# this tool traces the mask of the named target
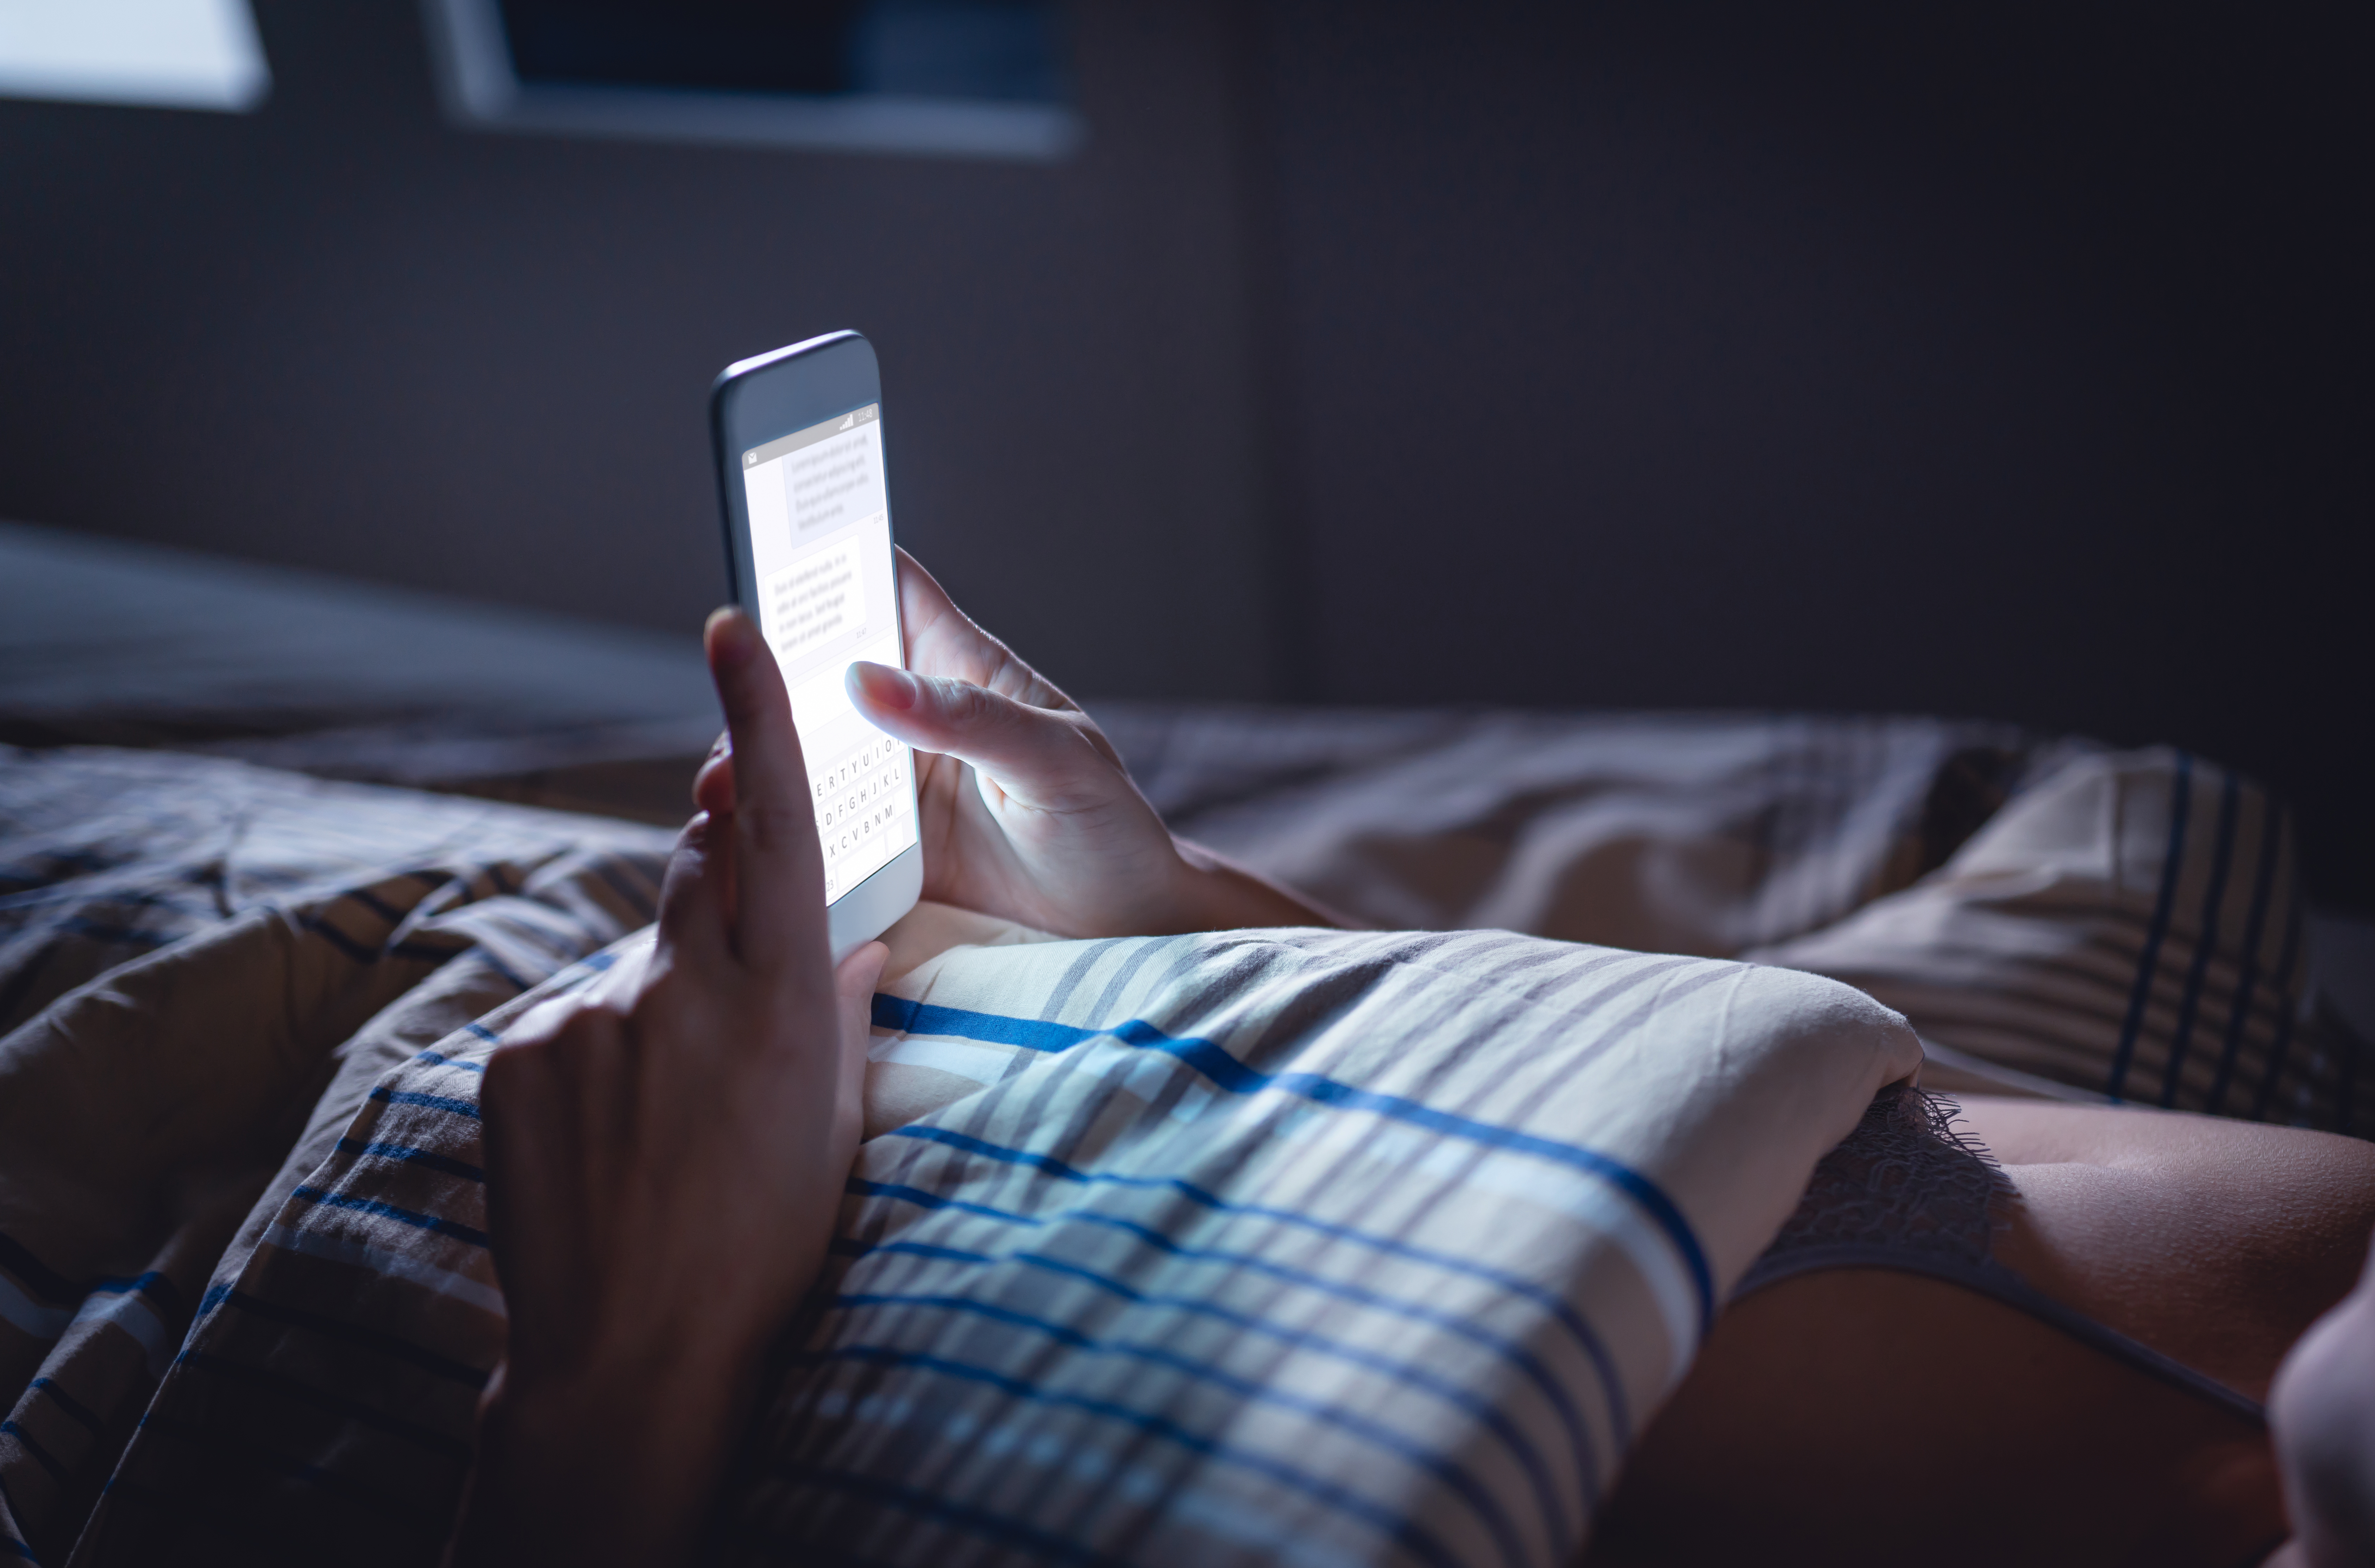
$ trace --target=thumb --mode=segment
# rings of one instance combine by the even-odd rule
[[[1109,796],[1116,779],[1126,777],[1117,756],[1084,713],[1043,709],[963,680],[926,676],[859,660],[850,664],[846,685],[854,704],[870,723],[919,749],[954,757],[991,778],[1009,795],[1034,808],[1062,810]]]

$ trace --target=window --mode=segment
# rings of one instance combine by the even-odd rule
[[[0,0],[0,96],[235,112],[254,110],[265,100],[271,81],[248,0]]]
[[[425,0],[445,105],[458,122],[485,128],[651,139],[1037,159],[1067,157],[1081,141],[1058,7],[1040,0]]]

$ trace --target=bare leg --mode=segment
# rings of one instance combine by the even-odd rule
[[[1597,1530],[1590,1563],[1960,1563],[2182,1564],[2238,1568],[2274,1550],[2287,1533],[2265,1432],[1991,1299],[1951,1284],[1880,1269],[1804,1275],[1763,1291],[1724,1314],[1691,1376],[1640,1443]],[[2375,1145],[2186,1116],[1971,1101],[1968,1120],[2004,1161],[2022,1197],[1997,1253],[2043,1290],[2175,1358],[2259,1397],[2292,1338],[2350,1289],[2375,1218]]]

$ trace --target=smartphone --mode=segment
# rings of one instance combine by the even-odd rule
[[[711,418],[734,599],[754,620],[780,663],[803,752],[820,841],[834,961],[880,934],[916,905],[923,884],[912,750],[863,719],[846,695],[845,670],[854,660],[905,666],[883,447],[884,426],[877,360],[869,342],[854,331],[842,330],[731,364],[712,387]]]

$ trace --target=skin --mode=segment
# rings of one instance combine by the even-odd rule
[[[2353,1294],[2318,1322],[2287,1358],[2272,1395],[2272,1416],[2286,1501],[2298,1531],[2298,1539],[2271,1561],[2270,1568],[2360,1568],[2375,1560],[2375,1258],[2371,1258]]]
[[[2375,1560],[2375,1283],[2326,1316],[2276,1376],[2288,1348],[2349,1290],[2375,1220],[2375,1149],[2347,1139],[2191,1117],[1974,1100],[1966,1108],[2020,1192],[1998,1253],[2048,1292],[2256,1397],[2274,1385],[2275,1437],[1971,1291],[1897,1272],[1836,1270],[1783,1282],[1728,1309],[1683,1385],[1637,1446],[1587,1554],[1590,1562],[2184,1564],[2329,1568]],[[479,1456],[450,1561],[668,1563],[690,1558],[769,1347],[818,1273],[857,1141],[868,1005],[884,954],[876,943],[831,966],[814,820],[779,669],[745,618],[721,610],[704,635],[728,728],[695,784],[699,808],[672,859],[650,961],[524,1018],[490,1059],[483,1091],[491,1243],[511,1313],[511,1345],[481,1406]],[[851,697],[883,729],[916,745],[927,896],[1072,937],[1338,923],[1327,911],[1168,833],[1088,716],[964,615],[903,554],[900,582],[911,675],[867,665],[852,670]],[[2288,1496],[2302,1539],[2286,1546]]]
[[[909,671],[859,661],[852,666],[847,690],[868,721],[915,748],[925,899],[994,914],[1063,937],[1154,935],[1241,927],[1353,924],[1324,907],[1171,833],[1138,789],[1111,743],[1075,702],[962,612],[928,572],[900,550],[899,582]],[[732,809],[736,779],[730,727],[696,780],[695,803],[712,811]]]
[[[1585,1559],[1596,1568],[1641,1563],[2005,1564],[2232,1568],[2263,1561],[2288,1534],[2276,1456],[2264,1431],[2096,1350],[2021,1311],[1953,1284],[1886,1270],[1834,1270],[1787,1279],[1727,1309],[1685,1382],[1637,1446]],[[2304,1329],[2351,1288],[2375,1220],[2375,1146],[2327,1135],[2173,1114],[1975,1098],[1965,1102],[1967,1122],[2004,1164],[2019,1195],[1995,1252],[2046,1292],[2256,1398]],[[2375,1342],[2362,1329],[2357,1391],[2341,1398],[2359,1421],[2375,1398]]]
[[[635,974],[593,996],[557,1001],[525,1016],[489,1061],[482,1091],[491,1246],[509,1309],[509,1346],[481,1404],[478,1458],[450,1559],[454,1563],[672,1562],[687,1556],[769,1343],[819,1270],[859,1132],[867,1006],[887,949],[868,943],[834,970],[828,957],[821,857],[779,669],[746,619],[721,612],[707,627],[707,652],[732,733],[740,808],[697,815],[679,839],[667,874],[652,958]]]

